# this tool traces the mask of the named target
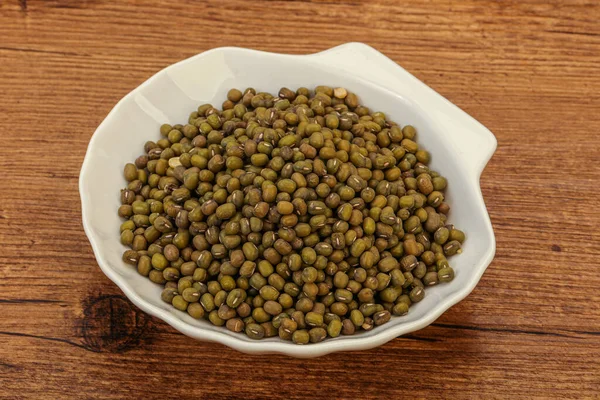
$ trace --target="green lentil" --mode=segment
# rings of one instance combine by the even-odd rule
[[[301,329],[303,330],[298,330],[293,333],[292,336],[292,341],[296,344],[305,344],[309,343],[310,337],[310,336],[307,330]]]

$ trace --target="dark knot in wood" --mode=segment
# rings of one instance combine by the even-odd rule
[[[128,350],[137,345],[147,329],[150,318],[144,313],[139,310],[125,297],[117,295],[107,295],[89,299],[88,305],[84,310],[84,315],[82,323],[82,332],[85,348],[91,351],[120,353]]]

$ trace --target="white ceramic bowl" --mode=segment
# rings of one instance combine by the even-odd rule
[[[299,357],[314,357],[337,351],[368,349],[382,344],[400,335],[423,328],[431,323],[450,307],[466,297],[474,288],[495,254],[495,239],[479,186],[480,174],[496,148],[496,139],[489,130],[389,59],[369,46],[359,43],[348,43],[317,54],[305,55],[283,55],[238,48],[217,48],[177,63],[159,72],[123,98],[113,109],[97,129],[90,142],[81,171],[79,184],[82,206],[83,225],[99,265],[105,274],[118,285],[131,301],[142,310],[163,320],[186,335],[197,339],[221,343],[246,353],[282,353]],[[428,288],[424,300],[412,306],[408,315],[394,318],[387,324],[353,336],[344,336],[305,346],[299,346],[273,338],[257,341],[215,326],[204,320],[197,321],[160,300],[161,287],[151,282],[120,260],[125,247],[120,243],[118,232],[121,221],[116,212],[119,205],[119,192],[125,183],[122,177],[123,165],[141,154],[145,140],[157,140],[159,124],[187,121],[189,112],[202,103],[222,104],[229,88],[253,87],[276,94],[281,87],[314,87],[320,84],[344,87],[358,94],[361,102],[372,109],[384,112],[395,122],[417,126],[419,143],[432,154],[432,167],[443,172],[448,179],[447,200],[451,206],[450,222],[455,222],[467,235],[463,253],[450,259],[457,275],[451,283]]]

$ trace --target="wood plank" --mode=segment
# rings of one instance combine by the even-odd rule
[[[593,1],[449,1],[397,2],[390,0],[362,1],[271,1],[213,0],[191,4],[159,0],[112,2],[100,0],[7,0],[0,2],[0,167],[4,183],[0,195],[0,398],[118,398],[129,397],[272,398],[484,398],[595,398],[600,391],[600,240],[597,190],[600,176],[600,5]],[[498,150],[482,175],[481,184],[497,238],[497,256],[473,293],[427,328],[368,351],[335,354],[313,360],[297,360],[282,356],[246,356],[220,345],[194,341],[136,309],[99,270],[81,226],[77,179],[87,144],[96,126],[123,95],[165,66],[216,46],[236,46],[295,54],[314,53],[348,41],[362,41],[377,48],[491,129],[498,139]]]

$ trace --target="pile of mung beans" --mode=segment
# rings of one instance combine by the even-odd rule
[[[449,206],[444,200],[445,178],[428,167],[431,155],[415,142],[417,131],[412,125],[401,126],[360,104],[356,95],[342,88],[319,86],[312,91],[303,87],[294,91],[283,87],[276,96],[250,88],[243,91],[231,88],[220,110],[206,103],[190,114],[187,125],[161,125],[159,141],[146,141],[143,154],[123,168],[127,187],[120,192],[121,243],[131,248],[123,253],[123,260],[153,282],[164,286],[161,299],[196,319],[207,318],[212,324],[259,339],[277,336],[298,344],[317,343],[326,339],[372,329],[408,312],[411,304],[423,300],[425,287],[451,281],[455,275],[446,258],[460,252],[465,233],[446,223]]]

